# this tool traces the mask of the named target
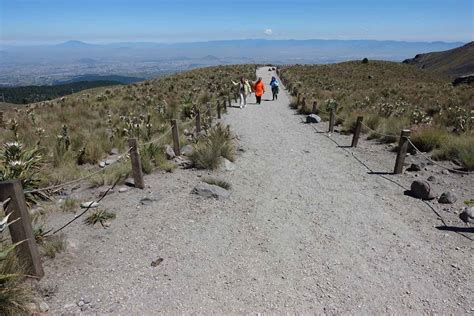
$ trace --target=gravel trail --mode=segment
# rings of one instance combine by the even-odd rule
[[[251,104],[245,109],[231,108],[223,120],[231,125],[239,140],[240,151],[236,161],[237,169],[231,172],[219,171],[210,174],[232,183],[232,197],[227,201],[206,200],[190,194],[191,190],[207,172],[182,170],[169,174],[157,173],[147,177],[148,190],[114,194],[103,206],[118,213],[108,230],[87,227],[81,224],[71,226],[66,236],[72,242],[67,253],[48,263],[46,269],[47,277],[40,283],[44,288],[58,286],[49,303],[54,313],[62,313],[66,304],[74,304],[86,295],[93,301],[91,312],[122,314],[191,313],[217,314],[278,312],[368,314],[388,313],[393,314],[419,313],[466,314],[474,312],[474,294],[473,241],[452,232],[443,232],[436,229],[441,223],[435,214],[423,203],[405,195],[400,187],[377,175],[371,174],[347,152],[338,147],[325,136],[318,134],[288,107],[289,100],[285,90],[281,89],[278,101],[264,101],[272,96],[268,90],[261,105]],[[155,203],[137,208],[140,199],[148,195],[158,197]],[[273,73],[262,67],[257,73],[268,84]],[[165,260],[156,267],[150,266],[151,261],[161,257]],[[402,176],[390,175],[390,179],[403,181]],[[60,222],[66,217],[50,219]]]

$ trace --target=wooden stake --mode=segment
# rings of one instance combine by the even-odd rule
[[[5,128],[6,125],[4,119],[4,112],[2,111],[0,111],[0,128]]]
[[[312,106],[312,110],[311,113],[314,114],[318,114],[317,103],[317,101],[314,101]]]
[[[330,111],[329,129],[329,132],[332,133],[334,132],[335,118],[335,111],[336,111],[335,107],[332,107]]]
[[[195,116],[196,122],[196,134],[199,134],[201,131],[201,117],[200,110],[197,110],[196,113],[196,118]]]
[[[221,119],[221,105],[219,101],[217,101],[217,118],[220,119]]]
[[[357,147],[358,141],[359,139],[362,126],[363,117],[358,115],[355,130],[353,136],[351,147]]]
[[[176,155],[179,156],[181,155],[181,151],[179,141],[179,134],[177,121],[174,118],[172,121],[171,119],[172,132],[173,144],[173,148]]]
[[[225,114],[227,111],[227,107],[225,99],[222,101],[222,105],[223,103]]]
[[[405,129],[401,131],[401,132],[396,160],[394,170],[394,174],[399,174],[403,173],[403,168],[406,155],[408,147],[408,140],[410,136],[411,132],[409,129]]]
[[[16,221],[9,225],[9,229],[12,242],[15,243],[22,242],[16,248],[17,254],[21,263],[24,263],[27,269],[27,273],[40,279],[44,276],[44,271],[41,262],[39,253],[33,231],[25,199],[22,185],[20,180],[11,180],[0,183],[0,201],[2,202],[10,198],[10,202],[5,207],[5,215],[10,214],[9,222]]]
[[[232,103],[231,102],[231,98],[229,94],[228,99],[228,106],[231,107]]]
[[[143,189],[145,188],[144,182],[142,168],[141,160],[139,151],[138,142],[136,138],[130,138],[128,139],[128,143],[130,150],[130,155],[132,167],[132,173],[134,181],[134,185],[136,188]]]

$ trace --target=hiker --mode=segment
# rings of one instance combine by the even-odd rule
[[[246,107],[247,103],[246,104],[247,95],[251,93],[251,89],[250,85],[247,80],[246,81],[242,76],[239,82],[236,82],[232,81],[232,83],[236,86],[238,86],[238,90],[240,101],[240,107],[241,109]]]
[[[272,92],[273,99],[271,100],[274,100],[278,98],[279,87],[279,83],[277,79],[273,76],[271,80],[270,85]]]
[[[257,104],[261,104],[261,98],[265,91],[265,86],[263,82],[261,77],[260,76],[254,86]]]

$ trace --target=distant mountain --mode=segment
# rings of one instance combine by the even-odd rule
[[[71,40],[63,43],[57,44],[56,47],[68,48],[87,47],[91,47],[96,45],[91,44],[76,40]]]
[[[94,82],[92,81],[112,82],[124,84],[130,84],[146,80],[143,78],[125,76],[115,75],[104,75],[88,74],[83,75],[79,75],[67,80],[54,81],[52,85],[60,85],[73,83],[80,82]]]
[[[470,74],[474,74],[474,42],[470,42],[461,47],[439,52],[435,52],[420,54],[417,55],[413,58],[404,60],[403,63],[414,65],[420,68],[429,70],[444,74],[453,77],[457,77]]]

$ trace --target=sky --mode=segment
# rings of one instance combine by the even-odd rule
[[[245,0],[175,0],[169,1],[153,0],[0,0],[0,41],[4,44],[25,44],[58,43],[70,40],[78,40],[93,43],[128,42],[144,41],[159,42],[181,42],[257,38],[280,39],[361,39],[423,41],[461,41],[466,42],[474,40],[474,0],[286,0],[249,1]]]

